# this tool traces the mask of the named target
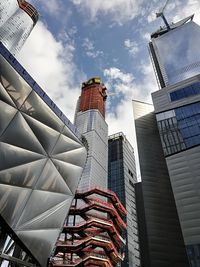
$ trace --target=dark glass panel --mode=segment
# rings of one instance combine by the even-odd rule
[[[182,88],[170,93],[170,97],[171,101],[175,101],[191,96],[195,95],[200,94],[200,84],[199,82],[194,84],[193,84],[186,87]]]

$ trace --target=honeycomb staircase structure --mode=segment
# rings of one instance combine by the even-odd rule
[[[61,235],[56,247],[54,256],[51,262],[52,267],[88,266],[94,266],[113,267],[123,260],[124,256],[121,252],[125,242],[121,235],[126,228],[126,224],[124,220],[126,213],[125,209],[114,192],[95,187],[85,191],[77,191],[75,197],[73,204],[70,209],[69,216],[64,227]]]

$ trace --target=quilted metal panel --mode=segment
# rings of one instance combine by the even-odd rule
[[[46,266],[48,258],[51,256],[56,242],[70,207],[86,160],[87,152],[80,139],[80,135],[75,128],[45,93],[27,73],[11,54],[0,43],[0,215],[23,243],[28,250],[41,266]]]

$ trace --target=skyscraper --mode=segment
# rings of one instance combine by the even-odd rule
[[[171,25],[170,26],[170,31],[166,28],[160,29],[151,35],[151,42],[149,43],[150,53],[152,60],[154,66],[156,71],[156,76],[160,85],[162,88],[176,83],[184,80],[200,73],[200,55],[198,45],[196,45],[200,43],[200,26],[193,22],[193,15]]]
[[[15,56],[19,51],[28,37],[36,23],[38,19],[38,13],[36,9],[30,4],[24,0],[1,0],[0,3],[0,40],[10,52]]]
[[[115,192],[126,209],[127,211],[126,224],[127,222],[127,231],[125,235],[126,242],[125,251],[125,258],[120,267],[140,267],[140,256],[138,234],[137,216],[136,211],[135,194],[135,190],[134,185],[137,181],[135,165],[135,161],[134,152],[132,147],[122,132],[109,136],[108,143],[108,188]]]
[[[200,28],[197,24],[193,22],[193,15],[172,25],[168,28],[160,29],[151,35],[151,42],[149,43],[150,53],[152,59],[158,82],[162,90],[154,92],[152,95],[155,112],[151,114],[157,122],[157,127],[150,122],[149,127],[158,128],[160,137],[155,137],[158,143],[161,139],[162,150],[159,154],[161,159],[164,156],[167,166],[169,178],[172,188],[184,241],[187,250],[190,266],[195,267],[200,266],[200,222],[200,197],[199,193],[200,189],[199,177],[200,155],[200,128],[199,124],[200,104],[200,53],[197,44],[200,40]],[[152,167],[157,166],[156,162],[152,163]],[[145,116],[141,116],[141,120],[145,118]],[[146,117],[151,115],[147,112]],[[143,132],[142,126],[140,129]],[[144,152],[142,149],[142,156]]]
[[[99,77],[93,78],[86,82],[82,84],[82,88],[81,95],[78,102],[76,110],[75,119],[75,124],[80,133],[86,138],[88,145],[88,159],[82,175],[81,181],[79,185],[79,189],[87,189],[93,186],[99,186],[106,189],[107,187],[107,178],[108,138],[108,127],[105,121],[105,111],[106,91],[106,87],[102,83]]]
[[[139,238],[141,258],[141,267],[163,267],[167,266],[172,267],[189,267],[187,256],[175,203],[167,168],[161,144],[152,105],[138,101],[133,101],[133,105],[137,142],[141,176],[142,182],[135,185],[136,191],[136,198],[139,232]]]
[[[163,78],[165,87],[154,93],[152,95],[159,132],[172,186],[182,230],[185,243],[190,261],[192,267],[200,266],[200,211],[200,185],[199,180],[200,176],[199,172],[200,160],[200,124],[199,122],[200,114],[200,52],[196,44],[200,42],[200,27],[192,21],[193,16],[173,25],[173,29],[165,32],[164,34],[152,35],[151,49],[154,61],[161,70],[161,77],[159,74],[159,81]]]

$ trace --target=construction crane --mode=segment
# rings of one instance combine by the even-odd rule
[[[170,27],[164,15],[164,13],[163,13],[169,1],[170,0],[167,0],[164,6],[161,10],[160,12],[156,13],[156,16],[157,18],[160,17],[162,18],[168,30],[170,30]]]

